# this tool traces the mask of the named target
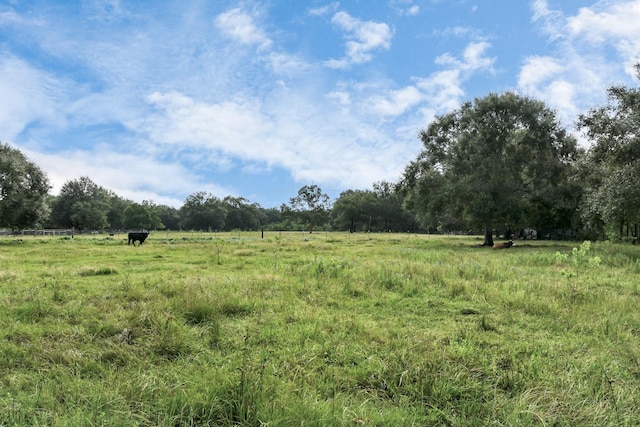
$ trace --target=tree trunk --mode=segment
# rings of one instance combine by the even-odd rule
[[[492,230],[490,226],[486,226],[485,228],[485,232],[483,246],[488,246],[492,247],[494,244],[492,233]]]

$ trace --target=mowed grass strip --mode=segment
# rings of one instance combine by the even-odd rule
[[[0,239],[0,425],[115,425],[166,426],[216,425],[275,426],[306,425],[639,425],[640,377],[639,248],[606,243],[556,242],[525,242],[502,252],[480,247],[477,238],[404,234],[290,233],[226,233],[175,233],[157,232],[140,247],[128,247],[123,237],[30,238]]]

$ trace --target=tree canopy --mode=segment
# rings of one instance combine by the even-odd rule
[[[73,227],[83,230],[95,230],[104,228],[109,226],[108,215],[111,209],[111,203],[109,191],[95,184],[89,177],[82,177],[76,180],[71,180],[66,182],[61,189],[60,194],[53,204],[53,208],[52,215],[54,223],[67,227]]]
[[[348,190],[341,193],[334,203],[331,211],[333,223],[337,228],[353,232],[360,231],[405,231],[410,229],[415,230],[416,226],[413,215],[404,208],[402,196],[396,192],[393,183],[382,181],[374,183],[372,190]]]
[[[619,225],[621,229],[626,224],[640,222],[640,193],[638,186],[640,179],[640,88],[630,88],[623,86],[613,86],[608,89],[608,102],[603,106],[591,109],[587,114],[580,115],[577,126],[584,131],[586,137],[594,143],[581,163],[581,179],[584,190],[580,212],[585,223],[595,231],[604,231],[605,224],[615,227]],[[640,81],[640,64],[636,64],[636,74]]]
[[[33,227],[40,224],[46,217],[49,211],[46,202],[48,192],[50,188],[47,176],[40,168],[30,161],[18,150],[13,148],[7,144],[0,143],[0,227],[8,227],[14,229],[29,227]]]
[[[184,204],[180,210],[181,216],[180,226],[185,229],[198,230],[221,230],[225,227],[226,210],[225,206],[220,199],[206,192],[202,191],[191,194],[187,197]]]
[[[259,206],[242,197],[238,197],[227,196],[223,200],[227,213],[225,223],[227,229],[250,230],[258,230],[262,224],[266,222],[266,217],[260,210]]]
[[[290,199],[289,206],[283,206],[283,210],[289,214],[293,214],[301,218],[309,227],[309,233],[313,232],[314,225],[320,223],[328,218],[328,211],[330,207],[330,200],[329,196],[322,192],[321,188],[316,185],[305,186],[299,189],[298,194],[294,197]]]
[[[145,201],[141,204],[135,203],[130,204],[124,211],[123,220],[125,227],[129,229],[155,229],[164,227],[154,207],[153,203],[149,201]]]
[[[569,183],[570,169],[575,161],[577,153],[577,142],[561,126],[554,113],[542,102],[511,93],[489,95],[464,104],[457,110],[437,118],[420,135],[424,148],[417,158],[407,166],[398,187],[406,197],[407,206],[415,212],[423,227],[431,229],[454,223],[473,229],[483,228],[485,232],[485,245],[493,245],[492,230],[505,224],[539,227],[550,227],[566,221],[566,211],[571,209],[573,196]]]

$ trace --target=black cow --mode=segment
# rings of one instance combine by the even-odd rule
[[[134,247],[136,241],[139,241],[139,245],[142,245],[150,233],[145,231],[143,232],[129,232],[128,235],[128,245],[130,245],[133,243]]]

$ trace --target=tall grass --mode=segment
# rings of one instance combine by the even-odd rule
[[[640,294],[636,278],[640,263],[640,247],[592,243],[587,251],[578,243],[535,242],[498,252],[482,248],[474,238],[405,235],[278,233],[263,239],[257,234],[235,232],[231,234],[153,233],[143,247],[127,247],[121,239],[97,238],[0,240],[0,425],[129,425],[154,426],[235,425],[243,426],[450,425],[638,425],[640,393],[640,314],[637,309]],[[572,261],[573,253],[587,260],[598,256],[599,262]]]

